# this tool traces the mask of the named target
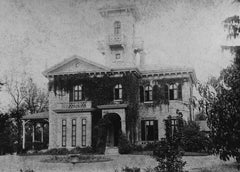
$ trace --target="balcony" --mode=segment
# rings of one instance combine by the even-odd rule
[[[53,108],[54,111],[57,112],[70,112],[74,111],[72,112],[83,111],[91,111],[95,109],[93,108],[92,107],[92,102],[90,101],[77,101],[75,102],[62,102],[56,103],[54,107]]]
[[[113,35],[109,35],[107,40],[107,44],[111,47],[116,47],[121,46],[121,47],[125,46],[127,41],[126,40],[126,36],[123,34],[111,34]]]

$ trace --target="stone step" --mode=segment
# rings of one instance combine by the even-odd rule
[[[106,147],[105,151],[105,155],[119,155],[119,151],[118,147]]]

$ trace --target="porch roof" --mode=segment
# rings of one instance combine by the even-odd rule
[[[36,119],[49,119],[49,113],[47,110],[46,112],[42,112],[33,114],[29,114],[22,117],[23,120]]]

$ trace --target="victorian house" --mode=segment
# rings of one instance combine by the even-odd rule
[[[106,63],[105,65],[98,64],[80,56],[75,55],[50,68],[43,72],[44,76],[48,78],[49,82],[49,90],[50,94],[49,101],[49,148],[58,148],[62,147],[71,148],[78,146],[83,147],[92,146],[93,131],[99,120],[103,118],[108,118],[112,124],[109,128],[107,134],[107,146],[118,146],[119,132],[125,133],[127,137],[132,143],[141,144],[159,140],[165,137],[165,133],[163,120],[169,115],[176,116],[176,112],[181,112],[185,120],[189,120],[193,119],[193,108],[191,102],[193,88],[196,82],[195,70],[191,68],[180,67],[168,68],[160,65],[156,66],[146,66],[143,42],[140,38],[135,37],[135,25],[139,18],[139,14],[135,5],[130,5],[124,6],[110,7],[99,9],[99,12],[104,21],[105,39],[98,41],[98,50],[104,56]]]

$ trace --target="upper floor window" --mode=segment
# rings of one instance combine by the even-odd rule
[[[121,28],[121,23],[119,21],[115,21],[114,24],[114,34],[120,34]]]
[[[182,99],[182,89],[181,84],[177,83],[173,84],[172,83],[169,87],[169,99],[172,100],[177,100]]]
[[[122,85],[121,84],[117,84],[114,88],[114,100],[121,100],[122,98]]]
[[[74,95],[73,93],[74,97],[74,101],[84,100],[83,99],[83,94],[82,89],[82,85],[77,85],[75,86],[74,87],[74,93],[73,91]]]
[[[152,101],[152,87],[150,86],[146,86],[145,89],[145,95],[144,93],[145,97],[145,101]]]

